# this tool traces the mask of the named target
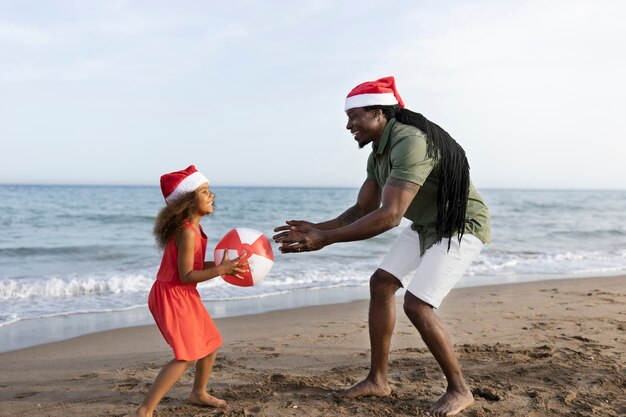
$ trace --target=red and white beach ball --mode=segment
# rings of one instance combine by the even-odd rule
[[[243,280],[230,275],[222,275],[222,278],[228,283],[239,286],[252,286],[258,283],[268,274],[272,267],[274,262],[274,258],[273,253],[269,239],[260,231],[248,228],[239,227],[231,230],[223,237],[217,245],[214,251],[214,256],[215,264],[219,265],[222,261],[224,257],[224,253],[227,249],[230,260],[235,259],[243,254],[247,251],[245,258],[248,262],[250,270],[244,274]]]

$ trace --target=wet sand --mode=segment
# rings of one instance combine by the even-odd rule
[[[457,289],[451,293],[437,312],[451,333],[459,358],[476,400],[461,416],[626,416],[626,378],[624,355],[626,348],[626,276],[537,282]],[[348,387],[366,376],[369,366],[369,347],[367,323],[368,301],[310,307],[215,320],[224,338],[209,385],[212,394],[229,402],[227,411],[197,407],[186,402],[194,373],[186,374],[159,405],[157,416],[425,416],[429,406],[445,390],[445,378],[402,310],[402,298],[397,299],[397,318],[390,360],[391,397],[341,400],[332,397],[333,390]],[[133,411],[163,365],[171,359],[171,352],[154,325],[95,333],[68,340],[0,354],[0,416],[125,416]]]

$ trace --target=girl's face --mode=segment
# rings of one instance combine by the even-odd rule
[[[196,200],[198,208],[198,211],[201,216],[207,215],[213,213],[214,207],[214,202],[215,196],[209,189],[208,182],[199,187],[196,191]]]

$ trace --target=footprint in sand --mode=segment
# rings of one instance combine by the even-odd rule
[[[554,352],[553,348],[547,345],[544,345],[534,348],[532,352],[528,353],[529,358],[536,358],[534,359],[552,357]]]
[[[67,380],[70,381],[77,381],[81,380],[92,379],[96,378],[100,376],[100,374],[98,373],[92,372],[94,373],[89,373],[74,377],[73,377]]]
[[[39,393],[37,392],[25,392],[21,393],[18,393],[14,395],[14,398],[18,399],[29,398]]]
[[[331,333],[327,334],[322,334],[318,335],[318,338],[339,338],[347,336],[347,334],[345,333]]]
[[[597,343],[597,341],[595,340],[590,339],[582,336],[576,335],[575,336],[571,336],[572,339],[575,339],[583,342],[590,343]]]
[[[483,398],[489,401],[500,401],[503,397],[503,395],[498,393],[493,389],[489,387],[480,387],[475,389],[474,390],[473,388],[472,393],[474,396]]]
[[[262,346],[255,349],[258,351],[267,351],[272,352],[276,350],[274,347],[268,347]]]
[[[244,416],[249,417],[253,417],[255,416],[262,411],[261,407],[260,406],[256,406],[249,409],[244,409]]]
[[[268,381],[271,383],[282,383],[288,380],[286,375],[278,373],[277,374],[273,374],[268,377]]]
[[[254,350],[261,352],[267,352],[264,356],[265,359],[268,359],[280,357],[280,353],[268,353],[270,352],[274,352],[277,350],[273,347],[259,347]]]
[[[137,378],[130,378],[123,381],[116,384],[115,383],[114,390],[115,390],[119,392],[128,392],[137,390],[139,386],[142,382],[143,381]]]

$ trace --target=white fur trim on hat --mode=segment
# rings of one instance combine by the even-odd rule
[[[166,202],[168,203],[175,200],[185,193],[194,191],[200,186],[205,183],[209,183],[208,179],[204,175],[197,171],[188,176],[178,184],[174,190],[165,198]]]
[[[368,106],[377,105],[395,105],[399,103],[393,93],[376,93],[374,94],[360,94],[352,96],[347,97],[345,101],[345,107],[344,111],[348,111],[349,109]]]

